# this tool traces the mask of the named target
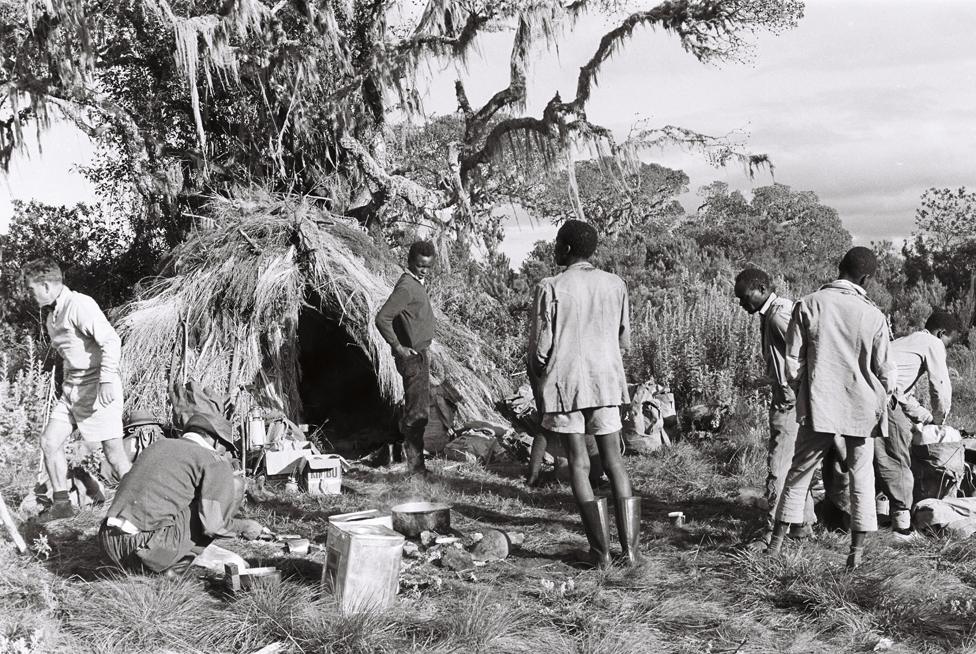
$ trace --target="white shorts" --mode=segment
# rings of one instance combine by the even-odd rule
[[[543,428],[554,433],[565,434],[587,434],[596,436],[605,435],[621,431],[622,425],[620,414],[620,408],[616,406],[608,406],[583,409],[576,411],[564,413],[544,413],[541,424]]]
[[[99,382],[80,385],[64,383],[62,387],[62,396],[56,401],[49,418],[49,423],[60,422],[77,428],[84,441],[96,443],[123,437],[123,402],[121,381],[114,381],[115,397],[111,404],[103,406],[98,402]]]

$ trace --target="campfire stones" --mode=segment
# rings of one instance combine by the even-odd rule
[[[452,571],[459,572],[469,570],[475,567],[474,561],[471,554],[465,550],[460,548],[448,547],[443,550],[440,559],[441,566]]]
[[[422,556],[420,548],[417,544],[410,541],[405,541],[403,548],[403,556],[410,558],[421,558]]]

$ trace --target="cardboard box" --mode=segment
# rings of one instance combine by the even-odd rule
[[[264,453],[265,474],[269,477],[287,475],[291,475],[297,472],[306,457],[317,455],[317,450],[308,442],[283,441],[280,449],[272,450],[267,448]]]
[[[303,463],[299,464],[299,483],[302,490],[309,494],[316,495],[341,494],[342,457],[332,454],[319,455],[306,455]]]

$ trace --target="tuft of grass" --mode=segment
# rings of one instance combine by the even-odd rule
[[[212,597],[198,580],[188,577],[174,580],[123,575],[117,575],[92,582],[81,582],[70,586],[63,605],[66,627],[70,633],[87,642],[92,650],[105,653],[144,652],[160,651],[163,646],[188,653],[224,652],[223,645],[233,638],[233,626],[227,621],[219,599]]]

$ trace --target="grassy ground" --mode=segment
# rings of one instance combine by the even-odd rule
[[[743,547],[761,525],[760,511],[752,506],[748,489],[759,479],[764,461],[758,433],[745,430],[739,439],[696,446],[684,443],[652,456],[628,458],[637,490],[643,497],[643,565],[634,570],[582,571],[567,562],[585,544],[568,487],[527,490],[513,465],[486,470],[470,464],[434,464],[440,470],[431,482],[406,481],[396,474],[362,470],[348,474],[342,496],[319,498],[282,494],[267,502],[247,505],[247,513],[277,531],[323,538],[328,514],[369,507],[387,507],[405,499],[434,498],[452,503],[454,527],[467,533],[493,526],[525,533],[525,543],[508,559],[463,574],[423,565],[405,577],[397,607],[389,612],[343,617],[319,587],[323,553],[302,557],[284,554],[267,544],[228,543],[253,563],[278,565],[287,575],[280,588],[260,589],[228,601],[210,584],[196,577],[175,581],[120,576],[100,566],[94,535],[100,515],[88,512],[41,533],[31,529],[27,538],[36,545],[30,559],[19,557],[4,543],[0,559],[0,651],[47,652],[253,652],[274,642],[291,652],[568,652],[610,654],[654,652],[718,653],[871,651],[886,637],[892,652],[976,652],[976,569],[972,564],[976,542],[925,541],[899,548],[882,533],[873,538],[866,565],[854,574],[844,572],[845,536],[819,532],[811,542],[789,544],[783,557],[772,561]],[[683,510],[690,520],[682,529],[669,525],[667,511]],[[41,555],[43,538],[51,551],[46,561]]]

